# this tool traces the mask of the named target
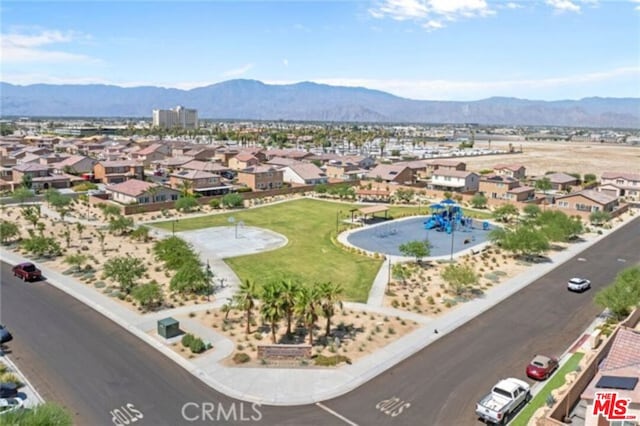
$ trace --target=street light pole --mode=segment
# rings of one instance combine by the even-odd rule
[[[455,221],[452,216],[452,208],[451,206],[448,208],[449,212],[449,221],[451,228],[451,245],[450,258],[450,262],[453,262],[454,241],[455,225]]]

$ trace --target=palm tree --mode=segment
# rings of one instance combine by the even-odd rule
[[[331,323],[331,319],[335,312],[335,307],[336,305],[342,308],[342,301],[340,300],[340,296],[343,292],[343,288],[338,284],[333,284],[330,282],[323,282],[318,285],[320,297],[320,306],[323,316],[327,319],[325,331],[325,338],[330,334]]]
[[[254,309],[257,296],[257,288],[255,282],[248,279],[241,283],[238,291],[235,296],[235,304],[246,313],[246,334],[248,335],[250,332],[251,317],[253,309]]]
[[[82,234],[85,228],[85,225],[80,222],[76,222],[76,229],[78,233],[79,237],[79,239],[82,239]]]
[[[181,192],[181,196],[184,197],[190,196],[193,188],[193,184],[190,180],[183,179],[180,183],[179,188]]]
[[[263,319],[269,323],[270,325],[272,336],[272,343],[276,343],[276,336],[277,324],[284,315],[283,302],[281,298],[282,294],[282,284],[276,281],[272,281],[264,284],[262,291],[262,302],[260,308]]]
[[[313,330],[318,317],[319,294],[317,286],[309,287],[301,286],[296,296],[296,301],[295,310],[296,314],[300,316],[309,334],[309,344],[313,347]]]
[[[281,283],[281,289],[280,298],[282,303],[282,307],[287,321],[287,336],[290,336],[292,333],[291,328],[292,320],[295,308],[297,294],[299,294],[300,286],[297,282],[290,280],[283,280]]]

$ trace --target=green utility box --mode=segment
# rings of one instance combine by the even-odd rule
[[[166,339],[172,338],[177,336],[181,334],[179,325],[179,321],[178,321],[171,317],[168,317],[157,321],[157,330],[158,334]]]

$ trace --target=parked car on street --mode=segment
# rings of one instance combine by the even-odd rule
[[[490,423],[503,425],[508,423],[509,419],[517,410],[531,399],[530,384],[515,378],[508,378],[499,381],[492,389],[491,392],[484,397],[477,403],[476,410],[476,415],[482,420]]]
[[[24,407],[24,401],[19,398],[0,398],[0,416],[10,412],[16,411]]]
[[[13,338],[11,334],[6,328],[5,326],[1,325],[0,326],[0,344],[3,344],[8,342],[12,340]]]
[[[575,278],[571,278],[568,282],[568,291],[582,292],[588,290],[591,286],[591,282],[588,280],[584,278],[574,277]]]
[[[15,265],[12,269],[14,276],[21,278],[24,281],[32,281],[39,280],[42,275],[40,270],[32,263],[28,262],[26,262]]]
[[[558,367],[558,361],[556,358],[543,355],[536,355],[526,368],[526,372],[527,376],[533,379],[538,380],[544,380],[548,378]]]

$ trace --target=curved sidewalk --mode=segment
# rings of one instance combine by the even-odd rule
[[[509,280],[487,292],[485,297],[468,302],[437,318],[422,317],[417,319],[414,314],[388,308],[348,304],[355,309],[360,308],[377,312],[384,312],[412,320],[421,319],[420,328],[350,365],[334,369],[316,368],[285,369],[281,368],[248,368],[228,367],[219,362],[233,351],[233,342],[209,328],[188,319],[181,319],[182,327],[187,331],[193,331],[205,340],[212,342],[214,347],[209,354],[192,360],[185,359],[168,347],[166,343],[153,335],[157,319],[173,315],[184,315],[191,311],[207,309],[219,305],[222,301],[142,315],[125,307],[87,285],[78,282],[46,267],[42,268],[50,283],[86,304],[148,343],[217,391],[238,399],[269,405],[299,405],[313,403],[337,397],[354,389],[432,343],[521,289],[582,251],[610,234],[613,230],[588,241],[575,244],[566,250],[555,254],[551,263],[542,265]],[[21,256],[1,248],[2,260],[14,263],[24,260]]]

